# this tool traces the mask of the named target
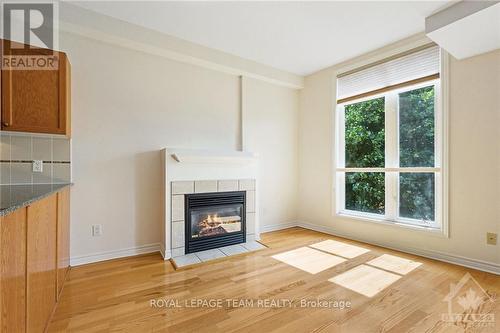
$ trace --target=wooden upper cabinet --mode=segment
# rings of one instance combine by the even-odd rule
[[[1,111],[2,115],[1,130],[12,131],[70,135],[71,124],[70,119],[70,64],[65,53],[41,49],[17,51],[10,47],[10,41],[3,41],[4,56],[24,56],[27,52],[33,56],[51,57],[55,60],[53,69],[15,69],[3,68],[1,75]]]

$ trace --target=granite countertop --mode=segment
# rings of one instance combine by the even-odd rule
[[[4,216],[12,212],[17,209],[27,206],[34,202],[50,195],[72,184],[68,183],[62,183],[60,184],[43,184],[21,185],[0,185],[0,216]]]

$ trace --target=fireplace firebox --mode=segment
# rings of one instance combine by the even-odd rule
[[[185,195],[185,250],[186,254],[220,247],[242,243],[246,242],[246,223],[245,219],[246,213],[246,191],[230,192],[202,193]]]

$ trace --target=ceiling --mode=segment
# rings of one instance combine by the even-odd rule
[[[74,3],[80,6],[103,14],[215,49],[299,75],[306,75],[412,35],[424,31],[426,17],[448,5],[450,1],[424,1],[312,2],[203,2],[88,1]]]

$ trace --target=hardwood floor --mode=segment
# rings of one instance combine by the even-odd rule
[[[49,328],[49,332],[320,332],[465,332],[464,327],[470,332],[500,332],[500,306],[496,297],[500,292],[500,276],[461,267],[299,228],[293,228],[261,235],[268,249],[211,263],[205,263],[175,271],[171,264],[162,260],[159,253],[82,266],[71,269],[60,300]],[[448,313],[448,303],[444,301],[452,283],[465,290],[474,289],[477,293],[468,298],[474,304],[485,302],[474,313],[487,314],[483,319],[489,320],[493,314],[497,320],[480,327],[472,326],[465,320],[454,323],[443,322],[442,315]],[[311,307],[312,303],[304,304],[301,300],[313,301],[318,299],[330,301],[327,307]],[[334,300],[351,301],[351,308],[335,308]],[[192,302],[212,300],[214,304],[205,303],[196,308]],[[474,280],[487,292],[484,296]],[[453,303],[453,314],[461,307]],[[317,245],[309,246],[329,239],[334,240]],[[330,259],[331,253],[343,254]],[[245,300],[250,307],[242,306]],[[225,303],[234,299],[234,304]],[[474,279],[468,279],[468,272]]]

